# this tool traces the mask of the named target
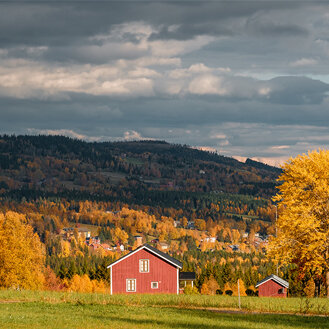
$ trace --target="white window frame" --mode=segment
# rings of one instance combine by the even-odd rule
[[[142,273],[149,273],[149,269],[150,265],[149,259],[140,259],[139,262],[139,272]],[[145,269],[145,264],[147,264],[146,268]]]
[[[159,282],[151,282],[151,289],[158,289],[159,287]],[[153,287],[153,284],[156,284],[156,287]]]
[[[131,279],[126,279],[126,292],[136,292],[136,279],[134,278],[129,278]]]

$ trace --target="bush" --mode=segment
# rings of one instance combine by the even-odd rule
[[[232,296],[233,292],[232,290],[226,290],[225,293],[226,295],[231,296]]]
[[[47,266],[44,272],[45,281],[44,284],[44,288],[47,290],[51,290],[60,291],[64,287],[61,281],[50,267],[51,266]]]
[[[89,293],[93,292],[100,293],[105,293],[107,292],[107,288],[104,283],[103,281],[92,280],[85,274],[81,276],[77,275],[74,275],[72,279],[68,284],[68,288],[67,286],[68,291],[80,292]]]
[[[212,275],[209,279],[206,279],[202,285],[201,290],[201,294],[210,295],[215,295],[217,290],[220,288],[218,284],[218,283]]]
[[[250,289],[246,289],[248,290],[245,290],[246,295],[249,296],[257,296],[257,294],[254,290]]]
[[[216,292],[217,295],[223,295],[223,291],[219,289],[217,289]]]
[[[191,295],[195,295],[199,294],[199,292],[197,288],[195,286],[193,287],[189,285],[185,287],[184,290],[184,294]]]

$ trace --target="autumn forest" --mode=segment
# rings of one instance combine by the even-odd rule
[[[257,295],[255,284],[264,277],[277,271],[290,285],[289,293],[294,296],[325,295],[325,279],[318,273],[315,279],[310,270],[302,270],[292,264],[278,264],[267,255],[267,242],[276,235],[276,218],[282,209],[271,199],[277,192],[278,178],[283,170],[248,159],[245,163],[214,153],[194,149],[186,145],[175,145],[160,141],[106,142],[85,142],[60,136],[12,136],[2,135],[0,141],[0,259],[8,264],[0,270],[0,285],[6,287],[94,292],[108,292],[110,278],[107,267],[111,262],[146,242],[182,261],[184,270],[196,272],[196,285],[184,287],[185,293],[237,295],[237,279],[241,281],[243,295]],[[27,273],[18,275],[15,269],[24,260]],[[12,258],[18,246],[23,252]]]

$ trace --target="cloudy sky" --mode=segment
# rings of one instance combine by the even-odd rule
[[[217,151],[224,155],[240,158],[249,157],[277,165],[290,157],[319,147],[326,148],[329,140],[329,2],[303,1],[185,1],[162,2],[118,1],[74,1],[0,2],[0,133],[19,134],[59,134],[90,140],[122,140],[159,139]]]

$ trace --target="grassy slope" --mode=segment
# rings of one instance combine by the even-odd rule
[[[1,328],[82,328],[86,329],[93,328],[192,328],[224,328],[228,329],[239,328],[329,328],[329,321],[327,317],[315,317],[277,314],[225,313],[218,312],[218,309],[236,309],[237,299],[232,297],[214,296],[188,296],[162,295],[152,296],[148,295],[114,296],[99,294],[91,294],[15,291],[2,290],[0,294],[0,320]],[[299,299],[242,298],[242,309],[249,311],[269,311],[273,312],[310,313],[329,314],[329,301],[325,299],[311,299],[307,302]],[[210,312],[210,308],[217,309],[217,312]]]
[[[170,308],[125,306],[113,305],[79,305],[70,303],[52,304],[44,302],[37,302],[33,303],[27,303],[5,304],[0,305],[0,322],[3,328],[31,328],[35,329],[44,328],[54,329],[61,328],[82,328],[86,329],[99,328],[109,328],[113,329],[122,328],[153,328],[185,328],[196,329],[201,328],[205,329],[216,328],[236,329],[243,328],[271,328],[275,329],[292,328],[329,328],[329,322],[327,318],[309,317],[302,317],[294,315],[256,315],[215,313],[208,311]]]

